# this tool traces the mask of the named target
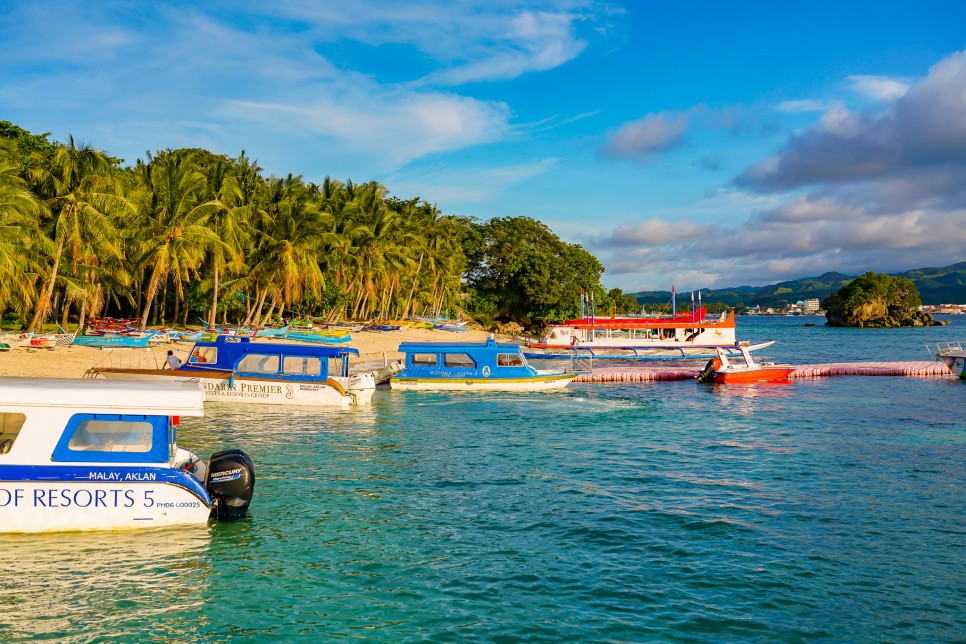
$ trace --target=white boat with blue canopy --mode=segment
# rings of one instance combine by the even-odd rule
[[[399,345],[399,351],[405,354],[404,369],[390,379],[391,389],[414,390],[457,390],[470,391],[487,390],[510,391],[537,391],[563,388],[575,378],[577,374],[563,371],[537,370],[527,364],[518,344],[498,343],[492,338],[482,343],[446,342],[407,342]]]
[[[199,379],[203,386],[206,400],[239,403],[249,403],[342,406],[369,403],[377,385],[371,373],[349,374],[349,358],[360,354],[355,348],[320,346],[299,343],[257,342],[246,336],[220,335],[213,341],[200,341],[194,344],[183,364],[177,369],[149,368],[125,365],[102,367],[96,366],[88,370],[88,376],[116,379],[165,380]]]
[[[42,379],[2,377],[0,381],[0,532],[38,532],[68,530],[115,529],[207,523],[211,515],[223,520],[245,516],[254,490],[254,469],[250,458],[238,449],[214,453],[207,464],[191,451],[177,445],[177,427],[182,416],[203,416],[203,393],[198,383],[174,382],[99,381],[83,379]]]

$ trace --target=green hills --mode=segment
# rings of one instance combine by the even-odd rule
[[[758,287],[744,286],[701,290],[702,301],[706,303],[719,303],[731,308],[740,308],[758,306],[778,306],[811,298],[823,299],[858,277],[835,272],[829,272],[816,277],[810,277]],[[929,305],[942,304],[966,304],[966,262],[960,262],[949,266],[913,269],[893,276],[908,278],[913,281],[920,294],[923,304]],[[671,299],[671,291],[645,291],[627,294],[642,305],[663,305]],[[684,295],[690,300],[690,293],[678,293],[679,305],[684,303]]]

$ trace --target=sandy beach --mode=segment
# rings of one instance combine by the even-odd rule
[[[112,350],[80,346],[71,346],[52,349],[13,349],[0,353],[0,376],[48,377],[55,378],[82,378],[86,371],[96,365],[107,366],[112,357]],[[401,342],[414,341],[461,341],[480,342],[488,336],[487,332],[469,330],[463,333],[426,329],[404,329],[391,332],[354,332],[349,346],[359,350],[360,355],[351,361],[352,365],[373,364],[402,358],[397,348]],[[169,349],[185,361],[193,343],[163,343],[157,346],[145,349],[127,350],[138,352],[137,359],[141,365],[160,368]],[[258,340],[269,342],[275,340]]]

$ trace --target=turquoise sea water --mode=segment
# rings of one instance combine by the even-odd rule
[[[966,507],[964,407],[966,382],[940,378],[838,377],[750,387],[701,385],[692,381],[576,386],[551,394],[436,394],[378,391],[370,410],[326,410],[209,406],[207,418],[183,420],[180,441],[206,455],[221,447],[240,446],[252,455],[258,477],[251,517],[239,523],[160,531],[0,537],[0,641],[165,642],[371,641],[798,642],[963,641],[966,636]],[[765,358],[796,363],[865,360],[932,360],[924,345],[938,340],[966,340],[966,319],[952,317],[953,327],[884,331],[825,328],[820,318],[738,318],[741,339],[779,341]]]

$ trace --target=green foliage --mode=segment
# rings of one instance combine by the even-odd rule
[[[491,311],[495,319],[528,324],[535,320],[557,319],[575,316],[578,311],[580,293],[593,291],[606,300],[607,295],[598,282],[604,268],[596,258],[578,245],[564,243],[541,222],[525,217],[493,219],[483,224],[467,223],[471,228],[463,233],[463,250],[468,262],[467,281],[476,298],[482,298],[487,304],[470,303],[471,309]]]
[[[822,304],[826,311],[830,326],[895,326],[885,321],[889,318],[900,320],[911,318],[921,305],[921,298],[913,282],[907,278],[867,272],[825,299]]]
[[[489,323],[499,319],[552,318],[575,314],[580,291],[593,292],[598,301],[626,309],[622,294],[607,294],[598,282],[603,266],[580,246],[565,244],[544,225],[530,219],[498,219],[482,224],[472,219],[444,215],[422,198],[400,199],[376,182],[356,184],[327,178],[315,185],[298,176],[268,177],[242,152],[236,159],[197,148],[159,150],[123,169],[120,160],[90,146],[53,143],[7,122],[0,122],[0,200],[8,205],[0,212],[0,311],[32,312],[31,325],[42,325],[50,315],[100,315],[108,305],[112,315],[168,320],[229,319],[236,323],[260,325],[283,309],[331,319],[366,320],[468,312]]]

